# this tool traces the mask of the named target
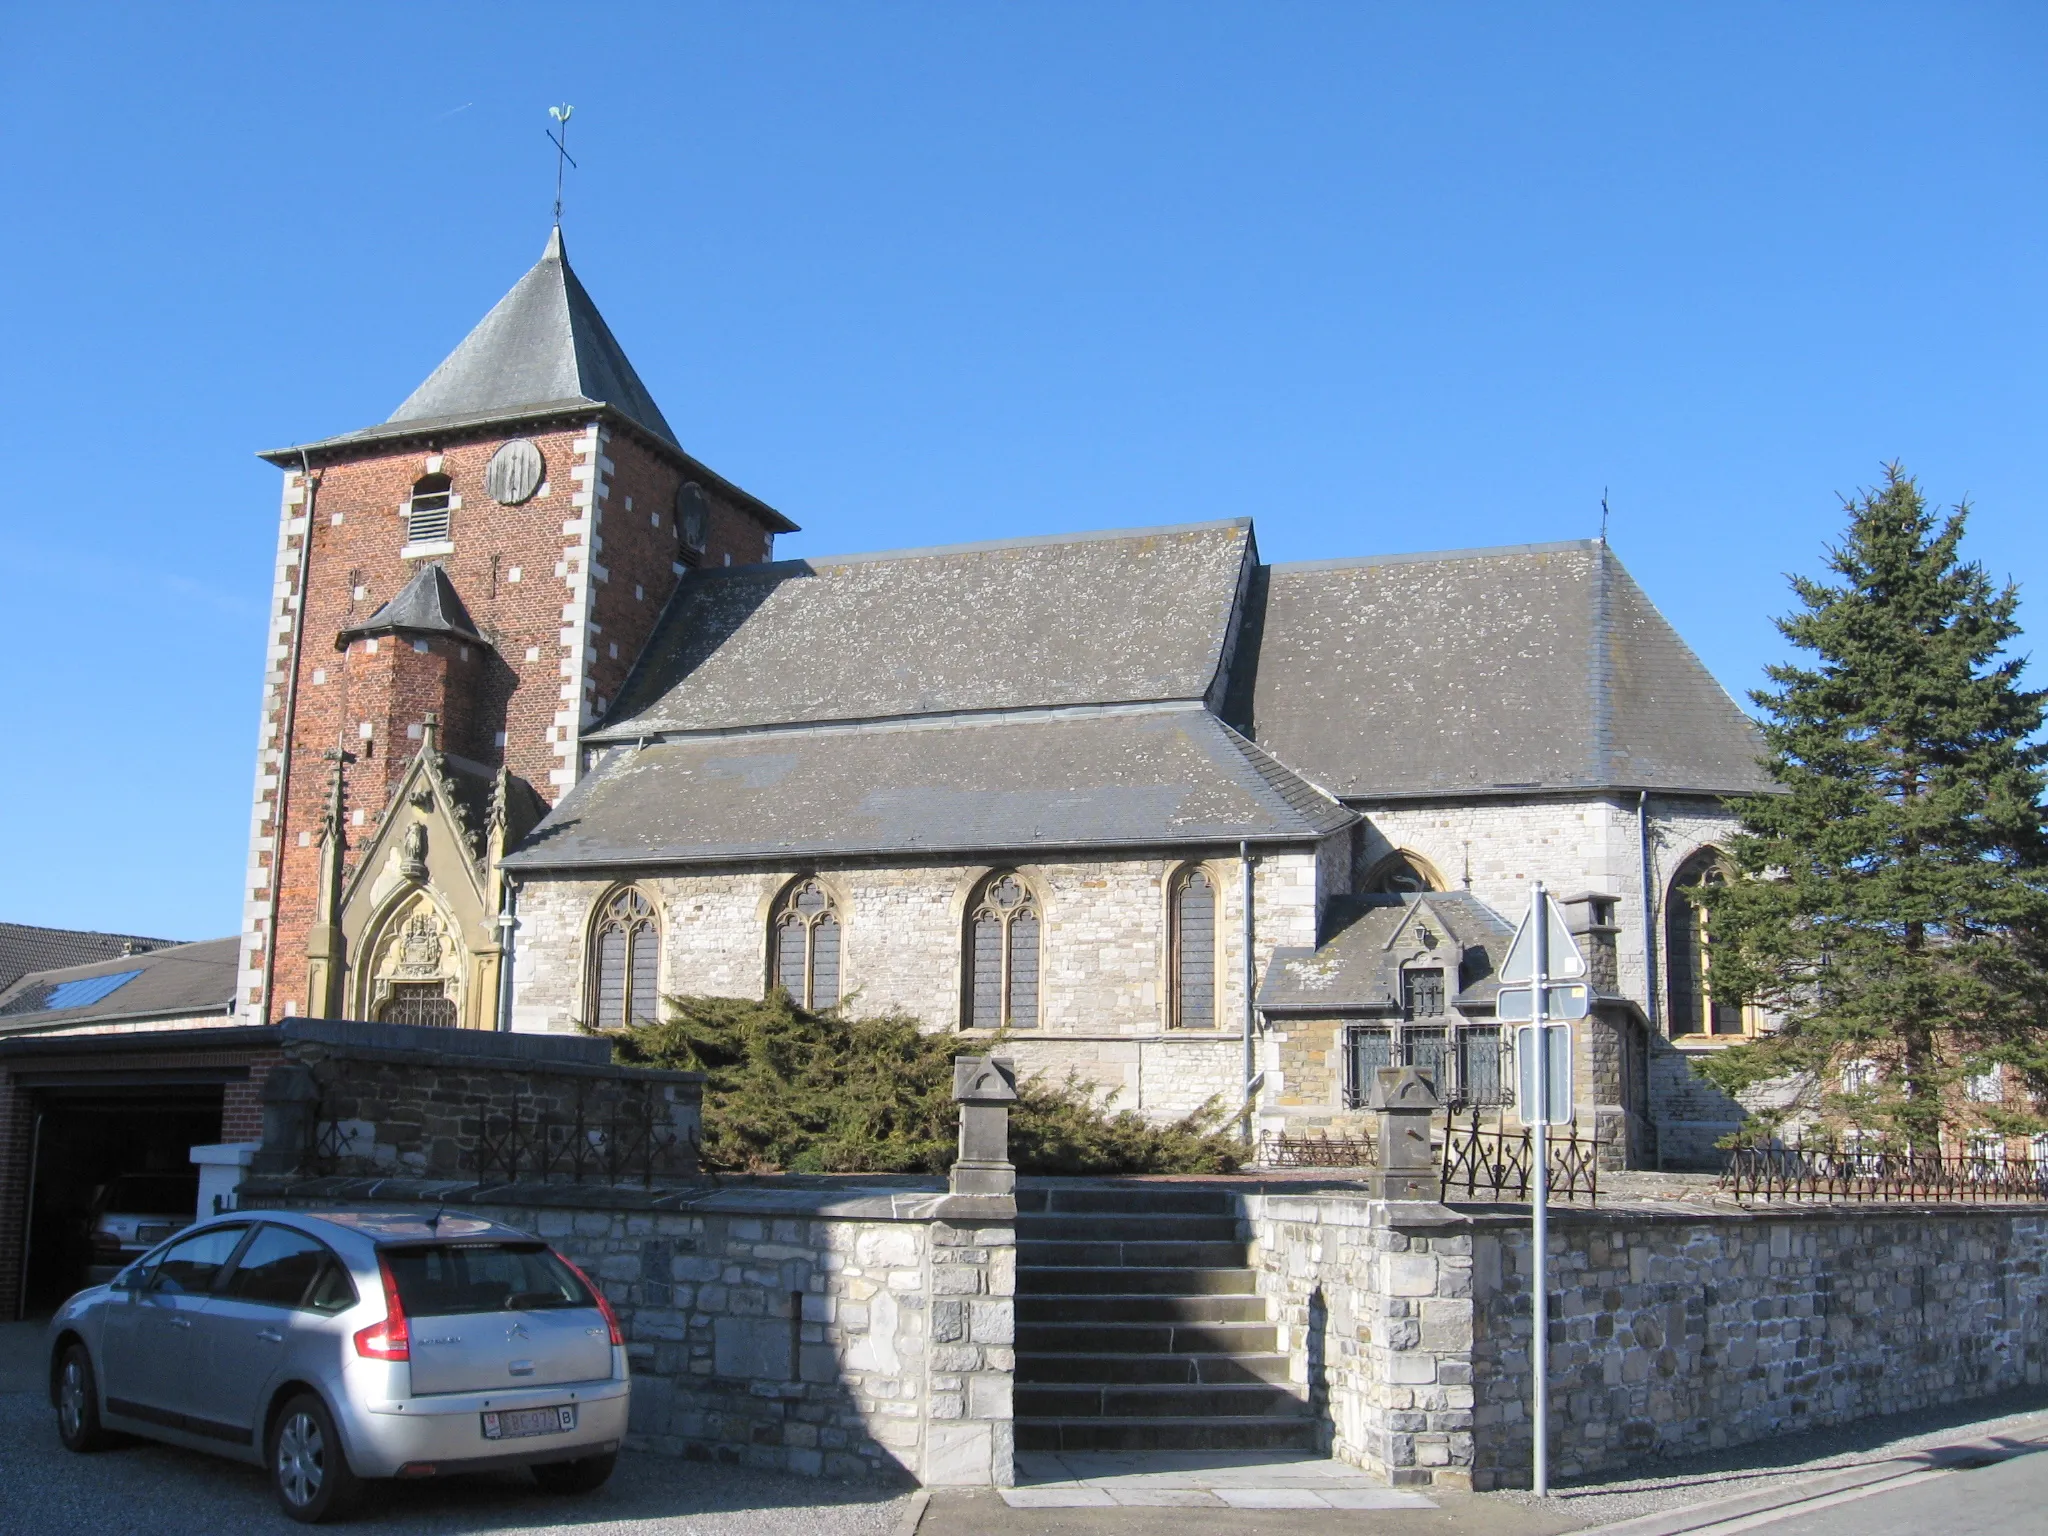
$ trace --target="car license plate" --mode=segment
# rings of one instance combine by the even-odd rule
[[[482,1434],[488,1441],[574,1431],[576,1425],[576,1408],[572,1406],[486,1412],[482,1414]]]

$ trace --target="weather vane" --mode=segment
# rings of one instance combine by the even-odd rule
[[[580,168],[566,150],[567,124],[575,110],[570,104],[549,107],[549,115],[559,126],[559,130],[552,128],[545,131],[557,150],[557,184],[554,205],[554,222],[558,227],[561,219],[564,165]]]

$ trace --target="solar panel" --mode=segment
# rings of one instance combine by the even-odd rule
[[[74,980],[35,989],[16,998],[0,1011],[8,1015],[16,1015],[87,1007],[105,998],[142,973],[139,969]]]

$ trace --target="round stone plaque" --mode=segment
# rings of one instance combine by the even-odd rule
[[[544,458],[537,446],[529,440],[517,439],[505,443],[494,455],[487,469],[486,486],[489,494],[500,504],[511,505],[522,503],[533,496],[541,483],[545,470]]]

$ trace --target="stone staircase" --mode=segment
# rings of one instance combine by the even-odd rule
[[[1019,1451],[1319,1449],[1319,1428],[1287,1381],[1288,1362],[1255,1284],[1229,1192],[1185,1187],[1075,1182],[1018,1188],[1015,1416]]]

